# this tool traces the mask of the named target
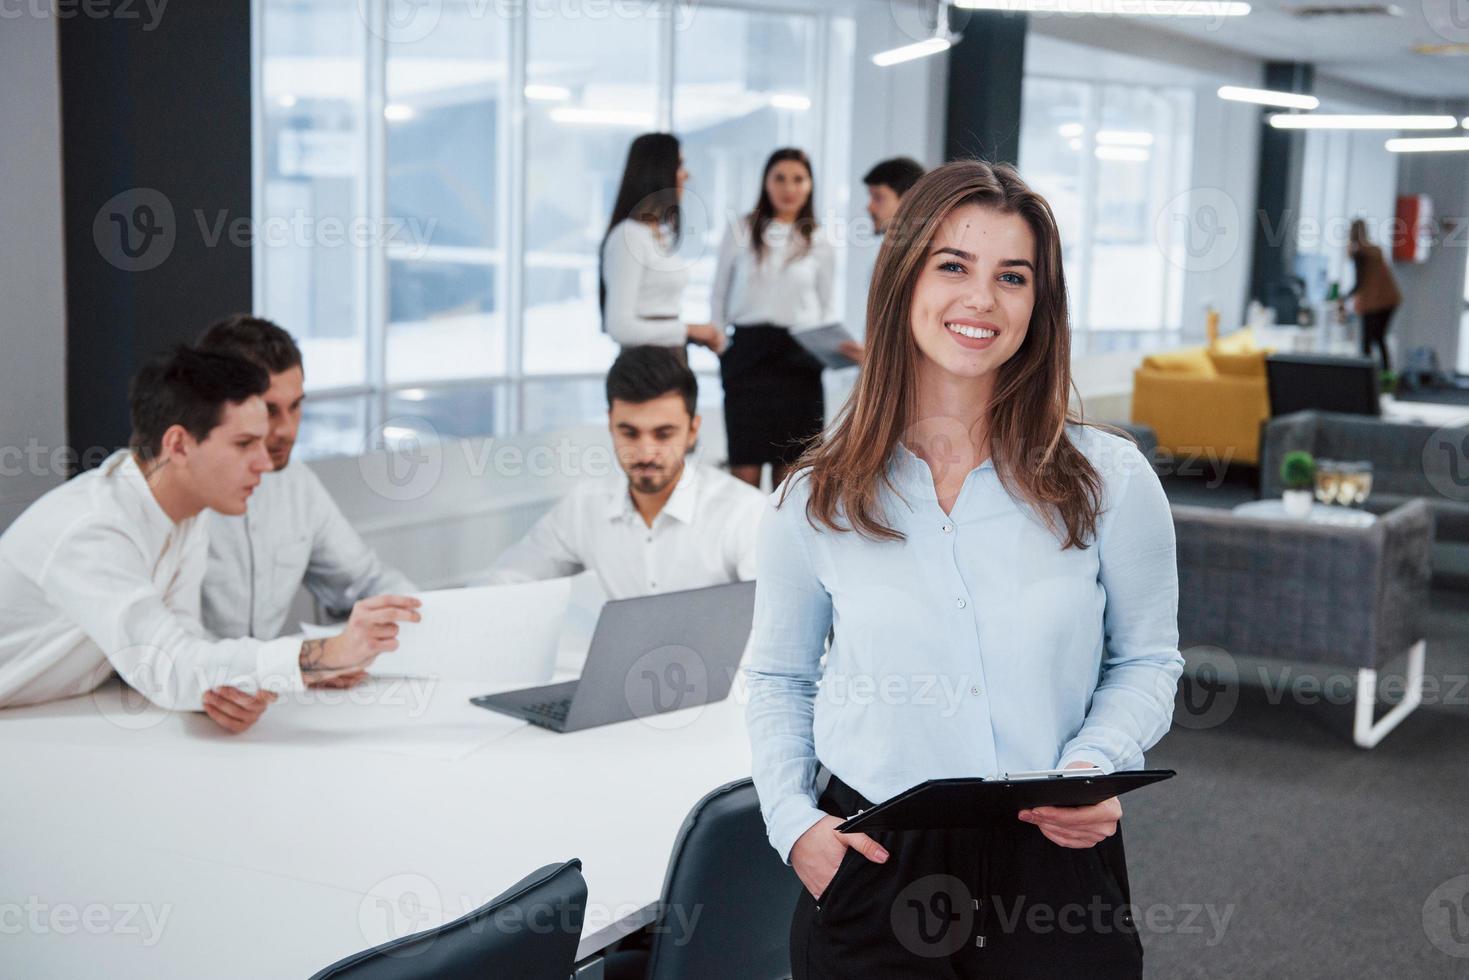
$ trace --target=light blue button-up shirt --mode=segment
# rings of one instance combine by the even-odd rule
[[[760,530],[754,624],[747,656],[748,710],[754,778],[771,842],[786,861],[793,843],[822,816],[813,787],[819,761],[864,797],[877,803],[928,779],[1052,768],[1083,760],[1108,772],[1142,767],[1143,753],[1167,732],[1183,660],[1178,649],[1176,544],[1169,505],[1156,474],[1130,440],[1089,427],[1071,426],[1067,433],[1102,476],[1102,511],[1092,545],[1063,550],[1055,532],[1005,490],[991,461],[969,472],[949,515],[939,506],[929,466],[900,444],[889,466],[896,490],[880,496],[886,523],[905,533],[905,541],[886,542],[812,526],[806,516],[807,482],[797,479],[784,503],[767,511]]]

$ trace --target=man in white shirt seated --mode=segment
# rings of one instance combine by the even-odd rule
[[[241,358],[182,347],[142,368],[130,389],[131,442],[98,467],[48,492],[23,512],[0,537],[0,707],[37,703],[91,692],[115,672],[157,706],[175,710],[201,710],[230,732],[248,729],[279,693],[351,677],[383,652],[396,649],[397,621],[418,621],[417,600],[386,597],[357,604],[342,635],[322,641],[288,637],[270,641],[206,638],[199,620],[199,598],[207,557],[206,530],[198,517],[205,509],[239,515],[271,463],[267,452],[266,371]]]
[[[313,471],[303,463],[289,464],[299,428],[305,394],[302,355],[291,335],[270,321],[239,313],[211,326],[198,341],[202,350],[232,354],[251,361],[269,373],[269,387],[263,396],[270,427],[264,443],[274,470],[264,474],[243,515],[208,514],[209,560],[201,596],[204,628],[217,637],[273,639],[291,630],[287,621],[296,593],[303,584],[324,608],[340,616],[364,598],[383,594],[404,595],[418,590],[404,575],[384,565],[353,529]]]
[[[589,568],[596,573],[608,598],[615,599],[722,584],[754,578],[756,531],[767,504],[763,493],[718,469],[685,460],[697,441],[701,421],[696,412],[697,382],[692,372],[666,347],[630,347],[623,350],[609,372],[606,389],[614,450],[623,473],[582,483],[543,517],[522,540],[508,548],[479,581],[487,585],[568,576]]]

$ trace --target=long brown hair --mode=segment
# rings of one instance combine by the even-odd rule
[[[904,195],[878,255],[867,305],[867,356],[855,389],[825,439],[808,450],[795,467],[810,483],[806,514],[812,524],[882,540],[902,540],[903,534],[885,523],[878,500],[882,487],[896,494],[888,473],[889,458],[916,415],[919,351],[909,322],[915,287],[940,224],[957,208],[974,204],[1025,219],[1036,241],[1035,301],[1027,336],[1015,354],[998,368],[988,423],[991,453],[1002,484],[1014,496],[1030,504],[1067,547],[1085,547],[1094,538],[1101,504],[1101,477],[1068,437],[1064,426],[1082,420],[1070,411],[1070,332],[1061,245],[1050,205],[1024,183],[1012,166],[967,160],[949,163],[926,174]]]
[[[775,207],[766,186],[771,171],[781,162],[794,161],[803,166],[810,181],[811,190],[805,203],[797,214],[793,230],[796,236],[795,247],[789,252],[789,259],[793,260],[810,248],[812,238],[817,226],[814,210],[815,190],[814,172],[807,154],[798,148],[782,148],[774,151],[767,160],[762,174],[760,194],[755,208],[749,217],[751,243],[757,263],[764,260],[766,246],[763,239],[764,232],[775,217]]]

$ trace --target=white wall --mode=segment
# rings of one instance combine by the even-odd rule
[[[1431,198],[1436,218],[1453,223],[1452,243],[1434,247],[1426,263],[1393,265],[1405,299],[1390,327],[1389,336],[1398,357],[1395,368],[1415,345],[1428,345],[1436,350],[1441,368],[1452,371],[1461,357],[1461,321],[1464,315],[1466,256],[1469,252],[1469,154],[1457,153],[1401,154],[1397,189],[1404,194],[1426,194]]]
[[[27,5],[22,16],[5,19],[0,30],[0,173],[5,185],[0,197],[0,234],[5,238],[4,259],[0,264],[0,336],[4,337],[0,359],[0,530],[41,493],[63,480],[66,467],[59,454],[66,446],[64,296],[58,54],[54,19],[32,12],[47,5]]]

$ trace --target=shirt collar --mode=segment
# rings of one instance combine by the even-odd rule
[[[101,469],[103,476],[119,481],[119,485],[126,487],[138,499],[142,514],[148,523],[166,531],[172,531],[177,525],[159,503],[148,484],[147,479],[130,450],[124,449],[117,452],[103,462]]]
[[[659,515],[665,514],[685,524],[691,524],[696,516],[699,484],[698,465],[686,459],[675,489]],[[641,520],[633,504],[628,480],[625,474],[615,484],[609,498],[608,519],[615,520],[635,517]]]
[[[918,493],[926,499],[937,499],[932,472],[927,463],[899,440],[890,456],[888,470],[894,487]],[[971,471],[970,475],[994,468],[992,455]]]

